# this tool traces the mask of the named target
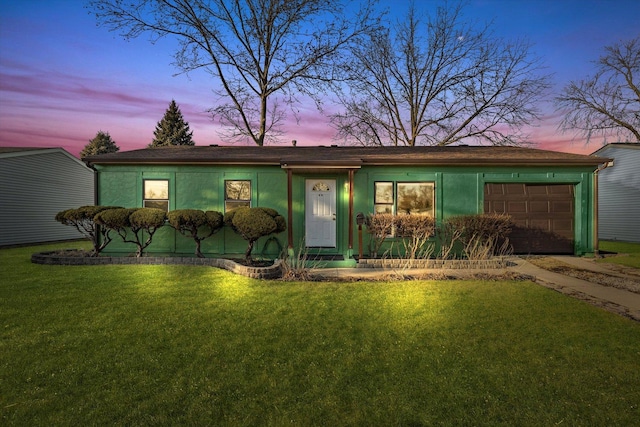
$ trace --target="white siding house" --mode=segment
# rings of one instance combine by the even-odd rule
[[[594,152],[594,155],[613,159],[613,165],[599,172],[598,185],[598,235],[601,240],[615,240],[640,243],[640,143],[611,143]]]
[[[46,148],[0,147],[0,246],[6,246],[83,238],[73,227],[66,226],[55,221],[55,215],[61,210],[94,204],[94,172],[83,163],[62,148]]]

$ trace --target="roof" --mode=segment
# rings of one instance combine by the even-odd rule
[[[60,147],[51,147],[47,148],[39,147],[0,147],[0,159],[16,157],[40,155],[47,154],[60,153],[82,166],[86,168],[87,165],[64,149]]]
[[[611,149],[619,149],[617,148],[626,149],[635,149],[640,150],[640,143],[636,142],[635,143],[631,142],[619,142],[615,143],[609,143],[600,148],[591,154],[593,155],[600,156],[603,152],[608,151]]]
[[[584,165],[596,166],[608,160],[600,157],[518,147],[488,146],[443,146],[388,147],[318,146],[309,147],[273,146],[263,147],[255,146],[175,146],[171,147],[151,148],[90,156],[82,160],[90,164],[221,164],[246,165],[279,165],[284,168],[309,167],[358,168],[364,165],[554,165]]]
[[[11,153],[32,152],[38,150],[49,150],[52,148],[32,147],[0,147],[0,154]]]

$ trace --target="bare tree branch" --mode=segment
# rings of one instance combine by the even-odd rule
[[[595,62],[598,66],[596,74],[583,80],[570,82],[563,90],[562,94],[555,99],[558,110],[564,111],[565,115],[560,126],[563,131],[576,131],[578,135],[586,137],[589,143],[593,137],[601,136],[605,142],[610,136],[622,140],[633,140],[640,143],[640,89],[638,81],[640,77],[640,37],[605,48],[605,55]]]
[[[337,63],[344,59],[345,49],[377,24],[371,0],[366,0],[361,9],[347,14],[342,0],[143,0],[135,2],[127,0],[95,0],[90,3],[100,23],[130,39],[147,32],[154,41],[164,37],[174,37],[181,44],[175,55],[175,64],[183,73],[203,68],[218,81],[221,86],[213,90],[221,103],[210,110],[216,120],[225,127],[224,137],[234,140],[250,140],[258,145],[277,140],[282,133],[281,124],[286,115],[283,106],[292,106],[298,102],[297,93],[315,97],[327,83],[340,78]]]
[[[448,145],[459,141],[472,139],[495,144],[515,144],[524,142],[523,136],[518,133],[521,126],[537,119],[538,115],[535,105],[549,87],[548,76],[541,75],[538,60],[530,56],[528,43],[522,41],[506,42],[493,36],[488,25],[476,30],[463,18],[461,5],[452,6],[439,7],[434,17],[422,17],[412,6],[406,17],[389,30],[376,32],[352,50],[355,60],[350,70],[349,87],[338,96],[346,111],[332,116],[332,124],[338,129],[338,137],[353,143],[365,145]]]

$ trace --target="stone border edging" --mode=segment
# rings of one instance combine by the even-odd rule
[[[410,268],[433,269],[500,269],[515,265],[513,262],[505,258],[495,258],[487,260],[444,260],[422,259],[409,260],[405,259],[360,259],[356,268]]]
[[[128,256],[118,257],[101,256],[99,257],[90,257],[68,256],[57,254],[61,251],[52,251],[32,254],[31,261],[33,263],[47,265],[199,265],[215,267],[223,269],[248,277],[258,279],[273,279],[281,277],[281,260],[276,260],[272,266],[266,267],[251,267],[242,265],[228,259],[212,258],[182,257],[158,257],[154,256],[144,257],[132,257]]]

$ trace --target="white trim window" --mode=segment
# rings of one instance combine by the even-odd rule
[[[382,213],[404,215],[406,214],[435,216],[435,182],[408,182],[378,181],[374,183],[374,213]]]
[[[225,212],[229,212],[240,207],[251,207],[251,180],[225,180]]]
[[[144,194],[143,199],[143,207],[148,208],[154,208],[161,209],[165,211],[169,210],[169,180],[149,179],[143,181],[143,190]]]

